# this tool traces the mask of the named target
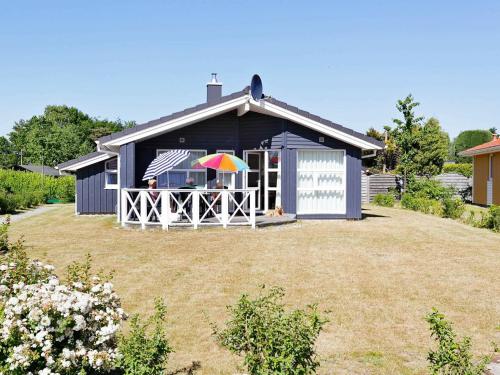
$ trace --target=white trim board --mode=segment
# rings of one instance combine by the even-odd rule
[[[232,110],[238,109],[239,115],[243,115],[248,110],[252,110],[256,112],[270,115],[281,118],[287,119],[298,124],[302,125],[326,135],[365,150],[380,150],[382,147],[359,138],[355,136],[329,126],[273,104],[262,100],[258,102],[250,98],[249,94],[244,96],[188,114],[188,115],[164,122],[146,129],[114,139],[110,140],[99,145],[101,147],[108,148],[114,146],[120,146],[124,144],[153,137],[165,133],[172,131],[185,126],[190,125]]]
[[[250,98],[251,109],[259,113],[268,114],[287,119],[293,122],[307,127],[329,136],[360,148],[364,150],[381,150],[382,147],[363,140],[355,136],[343,132],[339,130],[313,120],[263,100],[257,102]]]
[[[66,166],[67,167],[57,168],[61,171],[75,171],[77,170],[96,163],[107,160],[115,156],[107,154],[103,154],[92,158]]]
[[[466,150],[459,153],[459,156],[472,156],[488,154],[493,153],[500,152],[500,146],[494,146],[490,147],[477,150],[470,150],[472,151]]]
[[[101,147],[120,146],[135,141],[150,138],[160,134],[166,133],[177,129],[218,115],[236,109],[241,105],[248,101],[248,96],[247,95],[231,100],[227,102],[212,106],[189,114],[145,129],[134,133],[110,140],[101,144]]]

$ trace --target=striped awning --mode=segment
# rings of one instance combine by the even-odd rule
[[[172,169],[177,165],[188,158],[190,153],[189,150],[171,150],[161,154],[151,162],[146,171],[144,176],[142,180],[148,180],[153,178],[159,175]]]

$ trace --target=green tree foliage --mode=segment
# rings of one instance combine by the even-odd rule
[[[283,289],[274,287],[268,293],[264,293],[255,299],[251,299],[247,294],[242,295],[237,304],[228,308],[230,312],[231,318],[226,324],[226,328],[221,331],[213,324],[212,327],[219,343],[234,353],[245,355],[244,363],[251,375],[293,374],[302,375],[314,373],[319,364],[314,349],[315,342],[326,321],[319,314],[315,305],[309,306],[307,310],[296,310],[287,313],[282,302],[284,295]]]
[[[95,150],[95,140],[102,136],[115,132],[134,125],[133,122],[112,121],[93,118],[73,107],[52,105],[46,107],[42,115],[34,116],[28,120],[21,120],[17,122],[9,136],[13,151],[23,152],[23,163],[41,164],[54,166],[60,163],[86,154]]]
[[[430,326],[431,335],[436,341],[438,346],[436,350],[431,350],[428,354],[428,359],[430,366],[431,373],[435,375],[479,375],[484,373],[485,366],[488,362],[488,358],[484,357],[474,362],[471,350],[471,341],[470,337],[465,337],[460,341],[458,341],[451,323],[446,320],[444,315],[434,308],[431,313],[427,315],[426,320]]]
[[[418,151],[415,155],[413,161],[414,167],[410,168],[413,170],[419,175],[424,176],[432,176],[440,173],[448,156],[449,140],[448,134],[442,131],[439,121],[435,118],[430,118],[417,133]]]
[[[13,149],[11,144],[7,138],[2,136],[0,139],[0,169],[9,169],[13,167],[17,164],[17,156]]]
[[[488,130],[467,130],[462,132],[455,138],[453,147],[454,159],[457,163],[470,163],[473,159],[470,157],[464,157],[457,155],[462,151],[489,141],[492,139],[492,133]]]
[[[398,159],[399,155],[399,151],[392,135],[390,126],[384,127],[384,132],[381,132],[372,127],[368,130],[366,134],[371,137],[380,141],[385,141],[385,149],[377,151],[376,158],[371,158],[363,159],[363,164],[365,167],[372,168],[376,171],[379,172],[383,170],[383,166],[385,165],[386,171],[390,171],[394,170],[397,166]],[[387,132],[387,141],[385,138]]]
[[[443,131],[437,119],[431,118],[423,124],[423,117],[415,116],[415,108],[419,106],[410,93],[405,99],[398,101],[396,107],[402,114],[402,119],[392,119],[395,125],[394,129],[388,126],[383,128],[387,134],[386,146],[384,150],[378,152],[376,160],[365,162],[365,166],[373,167],[381,171],[384,163],[388,171],[394,170],[406,177],[414,174],[419,175],[432,176],[440,173],[449,153],[449,138],[447,133]],[[385,140],[385,134],[371,127],[366,134],[380,140]]]
[[[443,167],[443,173],[453,173],[462,174],[462,175],[467,177],[471,177],[473,173],[473,167],[471,163],[456,163],[452,164],[445,164]]]
[[[404,100],[398,100],[396,107],[403,115],[403,119],[393,119],[394,124],[396,125],[392,132],[397,146],[400,151],[399,165],[398,168],[401,173],[406,177],[417,172],[417,167],[415,160],[420,147],[419,142],[419,134],[423,117],[416,116],[414,110],[420,103],[414,101],[414,99],[410,93]]]

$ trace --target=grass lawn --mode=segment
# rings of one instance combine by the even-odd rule
[[[111,217],[74,217],[72,206],[68,205],[12,224],[11,237],[16,238],[23,234],[33,256],[55,265],[60,272],[74,260],[83,260],[85,252],[91,253],[97,267],[116,271],[114,281],[127,312],[151,312],[154,296],[163,296],[169,305],[169,336],[176,351],[168,367],[174,369],[188,365],[193,361],[201,361],[203,374],[231,374],[237,372],[241,359],[218,347],[214,341],[204,314],[211,320],[221,323],[227,318],[225,305],[234,303],[242,292],[257,293],[260,284],[284,286],[288,303],[293,307],[318,302],[322,310],[330,310],[330,322],[317,343],[321,359],[320,374],[426,374],[426,353],[431,344],[427,325],[422,318],[435,306],[453,320],[458,333],[472,336],[474,347],[478,352],[489,352],[493,340],[500,341],[500,235],[449,220],[405,210],[366,206],[367,219],[359,221],[307,221],[285,226],[252,230],[247,228],[159,231],[144,231],[119,228]]]

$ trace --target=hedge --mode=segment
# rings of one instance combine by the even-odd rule
[[[460,174],[466,177],[471,177],[473,173],[473,167],[471,163],[458,163],[456,164],[444,164],[442,172],[445,173],[455,173]]]
[[[47,202],[51,199],[56,199],[65,202],[73,202],[75,193],[75,180],[73,176],[64,176],[57,178],[36,173],[20,171],[6,170],[0,169],[0,214],[11,213],[18,209],[30,208]]]

